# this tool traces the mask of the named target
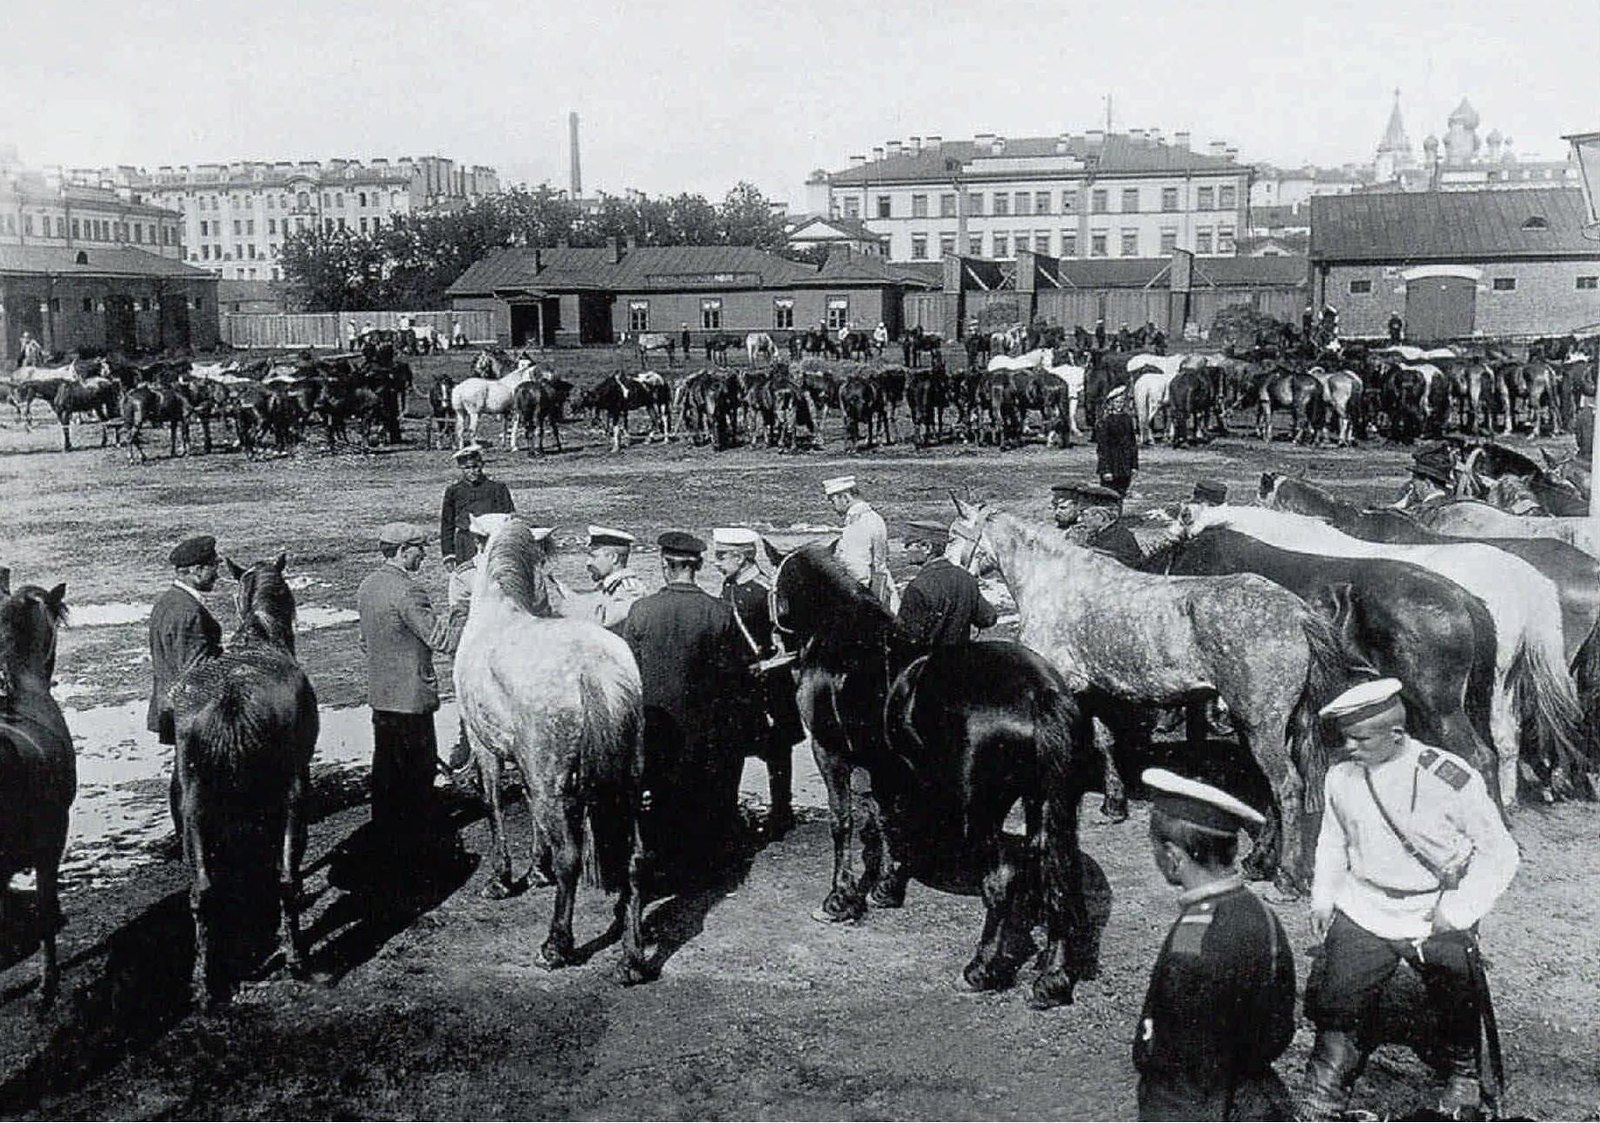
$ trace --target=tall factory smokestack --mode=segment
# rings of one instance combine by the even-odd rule
[[[570,153],[570,197],[575,200],[582,197],[582,186],[579,141],[579,116],[575,111],[569,113]]]

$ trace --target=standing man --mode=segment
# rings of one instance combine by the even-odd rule
[[[418,859],[436,859],[445,840],[441,810],[432,796],[437,750],[434,714],[440,706],[432,653],[448,651],[447,620],[436,619],[427,593],[415,579],[425,557],[428,532],[424,527],[392,522],[380,528],[378,540],[384,563],[361,582],[357,596],[361,644],[366,656],[374,739],[371,779],[373,855],[379,862],[392,863],[388,872],[402,876],[411,873]]]
[[[806,738],[797,707],[795,678],[787,665],[762,666],[778,654],[770,610],[770,586],[761,565],[764,543],[755,531],[743,528],[716,528],[712,537],[714,562],[724,577],[721,596],[733,611],[745,661],[753,666],[758,682],[757,695],[762,713],[754,715],[755,739],[750,751],[762,758],[768,770],[770,803],[766,826],[768,837],[777,837],[792,827],[792,754],[795,745]]]
[[[632,605],[646,594],[641,580],[629,567],[631,549],[636,540],[631,534],[609,527],[590,525],[588,529],[589,554],[586,568],[601,598],[595,609],[595,620],[603,626],[616,630],[626,618]]]
[[[958,520],[948,527],[941,522],[915,521],[907,524],[904,537],[907,559],[920,570],[905,588],[896,620],[896,632],[900,639],[921,653],[938,646],[965,644],[973,638],[973,631],[993,627],[999,618],[995,607],[983,597],[977,581],[969,568],[977,547],[977,533],[968,521]]]
[[[202,535],[181,540],[168,555],[174,571],[173,581],[153,604],[148,629],[154,686],[147,712],[147,727],[163,746],[175,746],[174,716],[168,692],[176,678],[196,660],[220,654],[221,627],[204,604],[203,595],[214,588],[219,570],[214,536]],[[175,759],[169,787],[169,804],[177,838],[181,847],[180,793]]]
[[[44,354],[41,344],[32,336],[30,332],[25,330],[21,335],[20,348],[17,366],[28,366],[32,367],[42,365],[44,360]]]
[[[889,333],[885,323],[880,320],[874,329],[872,335],[876,355],[881,358],[883,352],[890,342]]]
[[[1142,1120],[1269,1120],[1294,1118],[1291,1097],[1271,1065],[1289,1046],[1295,1031],[1295,967],[1289,939],[1277,917],[1245,886],[1235,866],[1239,831],[1264,824],[1263,815],[1220,789],[1156,768],[1141,775],[1151,793],[1150,836],[1156,867],[1170,885],[1180,888],[1180,914],[1167,935],[1154,967],[1133,1046],[1133,1060],[1138,1072],[1138,1117]]]
[[[858,486],[854,474],[823,480],[824,491],[835,511],[843,517],[844,525],[834,550],[839,562],[892,613],[896,611],[898,599],[889,571],[887,530],[883,518],[858,495]]]
[[[1370,1023],[1382,989],[1402,958],[1420,972],[1439,1025],[1445,1085],[1438,1109],[1449,1119],[1483,1118],[1483,1092],[1499,1095],[1499,1044],[1475,929],[1513,879],[1520,861],[1517,848],[1476,769],[1452,753],[1414,741],[1407,734],[1399,680],[1381,679],[1352,687],[1320,711],[1341,735],[1346,759],[1329,767],[1325,780],[1325,808],[1316,848],[1311,903],[1312,933],[1324,943],[1307,985],[1306,1012],[1318,1031],[1308,1067],[1300,1119],[1340,1118],[1373,1042]],[[1491,1072],[1483,1072],[1481,1049],[1486,1036]]]
[[[1103,352],[1106,347],[1106,330],[1103,318],[1097,318],[1093,332],[1094,344],[1094,350]]]
[[[1118,493],[1104,486],[1086,482],[1056,485],[1052,487],[1052,509],[1056,525],[1065,532],[1067,539],[1075,544],[1096,550],[1130,566],[1137,566],[1143,559],[1143,553],[1131,531],[1121,524],[1122,498]]]
[[[665,586],[633,604],[619,631],[638,661],[643,685],[645,777],[648,804],[646,844],[661,869],[690,874],[709,871],[723,859],[734,839],[738,788],[748,729],[744,719],[752,690],[733,608],[699,588],[695,580],[706,548],[703,541],[685,531],[667,531],[658,538]]]
[[[1307,343],[1312,340],[1315,321],[1315,313],[1313,307],[1309,302],[1303,311],[1301,321],[1302,337]]]
[[[1388,336],[1391,343],[1397,344],[1403,342],[1404,330],[1403,320],[1398,311],[1392,311],[1387,323]]]
[[[489,479],[484,471],[484,448],[473,441],[454,453],[453,458],[460,469],[461,477],[446,488],[441,506],[440,535],[442,559],[447,571],[472,559],[478,547],[470,533],[470,521],[473,515],[515,512],[515,505],[508,487],[502,482]]]
[[[1139,448],[1137,430],[1128,407],[1128,395],[1125,387],[1117,386],[1107,394],[1094,428],[1094,438],[1097,454],[1097,473],[1102,484],[1125,496],[1139,464]]]
[[[690,359],[692,340],[691,333],[687,322],[681,322],[680,331],[680,348],[685,357],[686,362]]]

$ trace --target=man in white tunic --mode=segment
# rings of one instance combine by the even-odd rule
[[[852,475],[829,478],[823,482],[824,491],[836,512],[844,517],[844,525],[835,547],[835,556],[848,572],[863,585],[892,613],[898,612],[898,597],[889,571],[887,527],[881,516],[859,496],[856,478]]]

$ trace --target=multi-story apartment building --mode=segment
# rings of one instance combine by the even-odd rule
[[[280,280],[282,242],[293,232],[307,229],[369,231],[391,224],[399,217],[499,192],[498,176],[493,168],[460,166],[439,156],[363,162],[339,159],[324,162],[241,162],[157,168],[153,173],[140,168],[72,169],[71,179],[137,192],[144,200],[176,210],[181,218],[184,259],[230,280]]]
[[[181,214],[140,201],[132,192],[75,184],[58,169],[32,170],[22,165],[14,149],[0,150],[0,245],[57,247],[132,246],[173,260],[182,260]]]
[[[983,133],[969,141],[944,141],[939,136],[911,137],[908,144],[893,140],[840,172],[815,171],[808,181],[808,210],[860,222],[889,238],[890,261],[939,260],[945,253],[1008,259],[1023,249],[1065,258],[1147,258],[1170,255],[1178,247],[1206,256],[1231,255],[1245,224],[1251,169],[1237,162],[1237,151],[1218,141],[1205,154],[1191,150],[1189,133],[1177,132],[1170,143],[1156,130],[1109,133],[1098,131],[1018,140]]]

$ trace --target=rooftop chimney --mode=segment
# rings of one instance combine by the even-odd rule
[[[1238,154],[1238,147],[1229,145],[1225,148],[1224,153],[1225,158],[1230,162],[1236,162]]]
[[[1164,134],[1161,129],[1153,128],[1147,131],[1147,135],[1156,145],[1164,145],[1166,142]]]
[[[1191,133],[1187,131],[1175,131],[1173,138],[1173,146],[1181,150],[1188,151],[1191,143]]]
[[[1226,152],[1227,145],[1225,141],[1215,140],[1208,145],[1208,152],[1211,156],[1220,158],[1224,156]]]
[[[1145,137],[1145,131],[1141,128],[1130,128],[1129,133],[1130,137],[1136,141],[1143,141]]]
[[[898,158],[902,153],[902,142],[898,140],[891,140],[886,142],[885,152],[889,158]]]
[[[914,135],[910,137],[910,151],[914,154],[920,153],[922,146],[922,137]]]
[[[975,135],[975,142],[977,151],[981,154],[987,154],[991,152],[993,148],[995,138],[995,134],[991,133],[979,133]]]
[[[942,136],[938,135],[930,135],[925,138],[925,147],[931,151],[939,151],[942,146]]]
[[[625,255],[624,238],[619,235],[614,235],[611,240],[611,263],[616,264],[620,263]]]
[[[1086,140],[1092,145],[1098,145],[1103,144],[1106,134],[1104,130],[1094,129],[1086,132]]]
[[[532,259],[533,269],[536,275],[542,268],[542,250],[536,246],[533,250]]]
[[[1056,154],[1065,154],[1069,153],[1071,137],[1069,133],[1062,132],[1056,137],[1055,146],[1055,150]]]
[[[871,157],[873,162],[881,162],[885,157],[885,147],[874,147],[871,151]]]
[[[569,112],[570,179],[570,197],[574,200],[581,198],[582,192],[579,135],[579,115],[575,112]]]
[[[850,155],[850,163],[852,167],[859,167],[864,166],[867,161],[865,155]]]

